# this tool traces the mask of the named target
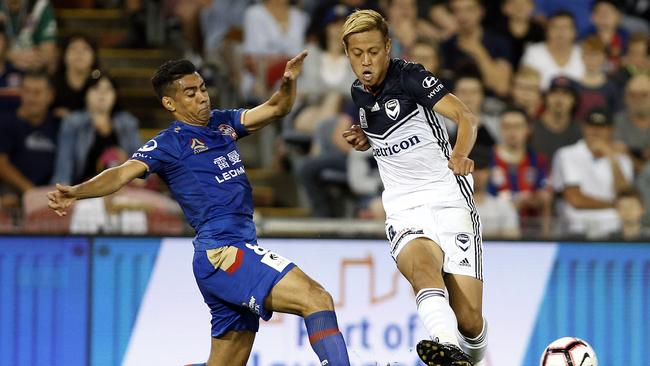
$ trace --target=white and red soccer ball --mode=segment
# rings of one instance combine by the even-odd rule
[[[592,347],[585,341],[581,339],[572,337],[563,337],[549,344],[542,354],[540,362],[540,366],[598,366],[597,357]]]

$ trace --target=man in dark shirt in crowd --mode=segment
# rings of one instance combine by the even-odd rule
[[[484,28],[480,25],[485,13],[481,0],[451,0],[448,5],[458,24],[458,34],[442,44],[441,49],[445,63],[444,68],[457,72],[461,69],[467,68],[468,64],[477,66],[487,89],[498,96],[505,96],[509,89],[512,70],[512,54],[510,46],[506,40],[499,35]]]
[[[552,162],[555,151],[564,146],[570,145],[578,141],[582,136],[579,124],[575,121],[574,116],[575,109],[578,98],[575,83],[571,80],[563,76],[552,79],[550,88],[545,97],[545,108],[539,120],[534,122],[531,143],[532,147],[538,152],[542,153]]]
[[[54,90],[48,75],[39,73],[28,73],[24,78],[20,93],[21,97],[20,105],[14,113],[6,113],[0,116],[0,182],[0,194],[10,201],[18,202],[10,196],[16,197],[35,186],[48,184],[53,172],[59,123],[52,115],[49,109],[54,97]]]

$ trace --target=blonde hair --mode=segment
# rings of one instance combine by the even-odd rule
[[[519,78],[533,78],[537,80],[539,82],[541,79],[541,75],[537,70],[525,65],[519,67],[519,68],[515,74],[513,80]]]
[[[385,40],[388,40],[388,26],[386,21],[381,14],[373,10],[357,10],[349,15],[344,23],[343,30],[342,39],[345,46],[347,49],[347,40],[350,35],[374,30],[379,30]]]

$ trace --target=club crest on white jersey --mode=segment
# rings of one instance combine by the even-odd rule
[[[385,104],[385,108],[387,116],[393,120],[396,120],[400,113],[400,104],[398,100],[396,99],[390,99],[392,100],[388,100]]]

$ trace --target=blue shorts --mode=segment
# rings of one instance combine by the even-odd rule
[[[262,248],[254,244],[247,244],[243,243],[200,251],[194,251],[193,270],[199,288],[212,314],[212,337],[219,337],[231,330],[238,331],[247,330],[256,332],[259,328],[259,318],[270,320],[272,312],[264,307],[264,302],[271,289],[296,265],[289,260],[273,252]]]

